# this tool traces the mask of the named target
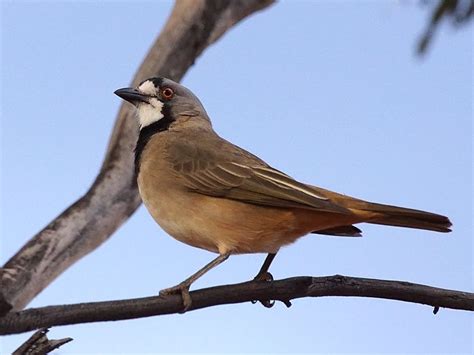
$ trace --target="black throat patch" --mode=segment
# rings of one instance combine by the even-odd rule
[[[138,138],[135,149],[135,174],[137,179],[139,173],[141,156],[146,145],[153,135],[168,130],[169,126],[173,123],[174,119],[171,113],[168,105],[164,104],[162,110],[163,118],[145,127],[140,130]]]

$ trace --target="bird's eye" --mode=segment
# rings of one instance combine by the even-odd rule
[[[161,94],[161,95],[164,99],[168,100],[172,99],[174,95],[174,91],[170,88],[169,87],[162,89]]]

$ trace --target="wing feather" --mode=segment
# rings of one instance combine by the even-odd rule
[[[168,156],[174,158],[171,162],[176,172],[176,176],[182,180],[184,184],[190,191],[201,194],[232,199],[254,204],[278,207],[289,207],[310,209],[345,214],[351,214],[349,210],[331,201],[328,196],[307,185],[297,181],[285,174],[271,167],[253,155],[225,141],[219,140],[220,146],[212,150],[205,149],[206,145],[196,145],[191,142],[183,142],[179,145],[174,145],[174,152]]]

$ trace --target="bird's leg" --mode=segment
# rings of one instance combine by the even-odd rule
[[[273,281],[273,277],[271,273],[268,272],[270,266],[272,262],[276,255],[276,253],[269,253],[266,258],[263,264],[258,273],[255,277],[254,280],[261,281]],[[267,308],[271,308],[274,305],[275,301],[269,300],[260,300],[260,302],[263,306]],[[256,301],[252,301],[252,303],[256,303]]]
[[[258,273],[255,277],[254,280],[267,281],[271,281],[273,280],[273,276],[268,271],[271,264],[276,255],[276,253],[269,253],[266,258]]]
[[[170,295],[172,294],[181,293],[182,298],[183,300],[184,308],[183,312],[185,312],[191,307],[192,301],[189,293],[189,289],[192,283],[202,276],[210,270],[225,261],[230,255],[230,253],[226,253],[218,256],[209,263],[192,275],[177,285],[172,287],[161,290],[159,293],[160,296]]]

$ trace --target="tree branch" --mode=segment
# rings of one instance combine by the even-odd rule
[[[109,238],[114,231],[135,211],[141,202],[134,179],[133,158],[133,150],[137,137],[137,125],[131,105],[122,105],[113,130],[102,167],[95,181],[87,193],[68,208],[36,235],[0,269],[0,316],[11,309],[20,310],[59,275],[75,262],[92,251]],[[178,0],[166,24],[133,79],[132,86],[151,76],[162,75],[178,81],[201,53],[235,24],[247,16],[270,5],[274,0],[235,0],[231,1],[209,0]]]
[[[72,338],[54,339],[48,339],[47,334],[50,330],[43,328],[37,331],[25,342],[17,349],[13,353],[12,355],[41,355],[49,353],[57,349],[63,345],[73,340]]]
[[[240,303],[255,300],[278,300],[284,302],[287,306],[291,305],[290,300],[305,297],[340,296],[370,297],[403,301],[434,306],[435,314],[440,307],[463,310],[474,311],[474,294],[400,281],[393,281],[351,277],[337,275],[324,277],[297,277],[272,282],[254,281],[230,285],[213,287],[190,292],[193,301],[190,311],[218,305]],[[181,311],[183,306],[181,296],[173,295],[164,297],[152,297],[122,300],[33,308],[18,312],[12,312],[0,319],[0,335],[20,333],[37,329],[43,327],[93,322],[130,319],[177,313]]]
[[[466,24],[474,17],[474,0],[461,1],[457,0],[439,0],[437,4],[433,3],[433,1],[424,1],[428,4],[433,5],[434,9],[431,16],[430,20],[426,29],[420,38],[417,45],[417,51],[418,55],[422,55],[426,54],[427,50],[431,43],[434,35],[442,20],[446,18],[451,20],[453,24],[458,26]]]

